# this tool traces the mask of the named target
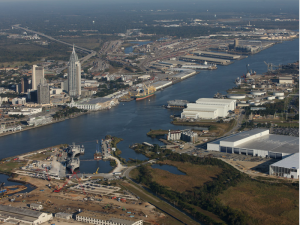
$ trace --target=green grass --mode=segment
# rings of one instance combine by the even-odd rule
[[[13,162],[6,162],[2,164],[0,164],[0,173],[10,173],[15,169],[17,169],[21,167],[26,165],[26,162],[17,162],[11,161]]]

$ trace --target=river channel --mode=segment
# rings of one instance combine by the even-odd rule
[[[150,129],[182,129],[183,127],[177,127],[171,124],[170,114],[179,114],[181,111],[168,110],[162,107],[167,101],[177,99],[187,100],[193,102],[200,97],[207,98],[212,97],[217,92],[226,93],[226,90],[234,86],[234,80],[238,77],[246,73],[246,65],[249,64],[249,68],[260,74],[267,71],[267,67],[263,62],[272,63],[274,65],[291,63],[299,60],[299,39],[278,44],[259,53],[235,62],[228,66],[219,66],[217,70],[209,71],[202,71],[198,74],[194,76],[158,92],[156,95],[144,100],[125,103],[121,103],[117,106],[107,111],[96,112],[81,116],[76,118],[30,130],[6,136],[0,138],[0,158],[3,158],[64,143],[70,144],[74,142],[83,144],[86,149],[86,153],[79,158],[83,160],[81,163],[80,172],[93,173],[99,166],[99,172],[108,172],[111,168],[107,162],[85,161],[93,158],[96,147],[96,140],[104,138],[108,134],[125,139],[117,145],[122,152],[121,157],[128,159],[146,159],[143,155],[137,154],[128,147],[134,143],[145,142],[161,144],[158,140],[145,136]]]

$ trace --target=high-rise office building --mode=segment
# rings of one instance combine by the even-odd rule
[[[44,80],[38,85],[37,90],[37,100],[38,104],[49,104],[50,102],[50,93],[49,86],[48,84],[44,82]]]
[[[73,50],[71,55],[70,58],[68,70],[68,92],[71,98],[72,97],[79,97],[81,94],[81,65],[75,50],[74,46],[73,45]]]
[[[43,82],[44,76],[44,68],[40,66],[34,65],[33,64],[32,73],[32,90],[37,90],[37,86],[41,83]]]
[[[23,93],[27,92],[27,91],[29,88],[29,83],[27,78],[26,77],[22,77],[24,78],[21,78],[21,93]]]

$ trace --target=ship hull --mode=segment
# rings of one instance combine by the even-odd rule
[[[153,93],[148,95],[136,97],[135,98],[136,101],[145,99],[154,95],[156,93]]]

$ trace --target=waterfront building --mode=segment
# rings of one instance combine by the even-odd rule
[[[207,150],[235,154],[239,154],[255,156],[271,158],[281,159],[291,155],[299,152],[299,137],[295,137],[283,135],[277,135],[269,133],[269,129],[261,129],[257,128],[252,130],[241,132],[216,140],[207,144]]]
[[[171,141],[176,140],[180,140],[181,138],[181,134],[182,132],[178,130],[176,131],[170,131],[170,129],[167,135],[166,134],[166,139],[169,140],[173,140]]]
[[[76,107],[79,109],[84,109],[89,111],[93,111],[105,109],[109,109],[114,106],[115,106],[120,103],[119,102],[118,99],[114,98],[104,98],[98,97],[100,98],[95,98],[87,100],[83,100],[78,102],[74,102],[73,98],[71,102],[66,104],[67,106],[72,107]]]
[[[183,113],[181,113],[181,118],[204,119],[215,119],[219,117],[227,117],[230,111],[234,111],[236,108],[236,100],[230,99],[225,99],[205,98],[200,98],[195,102],[197,103],[189,103],[187,104],[187,108],[183,110]]]
[[[182,140],[187,142],[191,142],[193,143],[197,142],[198,134],[190,130],[185,130],[182,132],[181,139]]]
[[[44,223],[52,219],[53,219],[53,217],[51,213],[48,214],[44,212],[41,212],[27,209],[19,208],[14,207],[5,205],[0,205],[0,221],[11,224],[30,224],[35,225]]]
[[[37,86],[41,83],[43,82],[44,78],[44,67],[38,66],[37,65],[33,65],[32,70],[32,90],[37,90]]]
[[[71,55],[70,57],[68,71],[68,92],[71,98],[72,97],[79,97],[81,94],[81,65],[75,50],[74,46],[73,45],[73,50]]]
[[[41,83],[38,85],[37,94],[37,100],[38,104],[50,104],[50,96],[49,85],[47,84]]]
[[[32,117],[27,120],[27,124],[31,126],[35,126],[51,123],[52,121],[52,117],[38,116],[40,117]]]
[[[98,214],[90,212],[82,212],[76,215],[76,220],[80,222],[90,223],[95,224],[104,225],[143,225],[143,220],[137,220],[126,218],[126,221],[125,219],[117,218],[110,218],[105,215],[101,214]]]
[[[270,165],[269,168],[269,175],[277,176],[282,177],[295,179],[299,179],[299,153],[296,153],[292,155],[287,157],[280,161]]]

